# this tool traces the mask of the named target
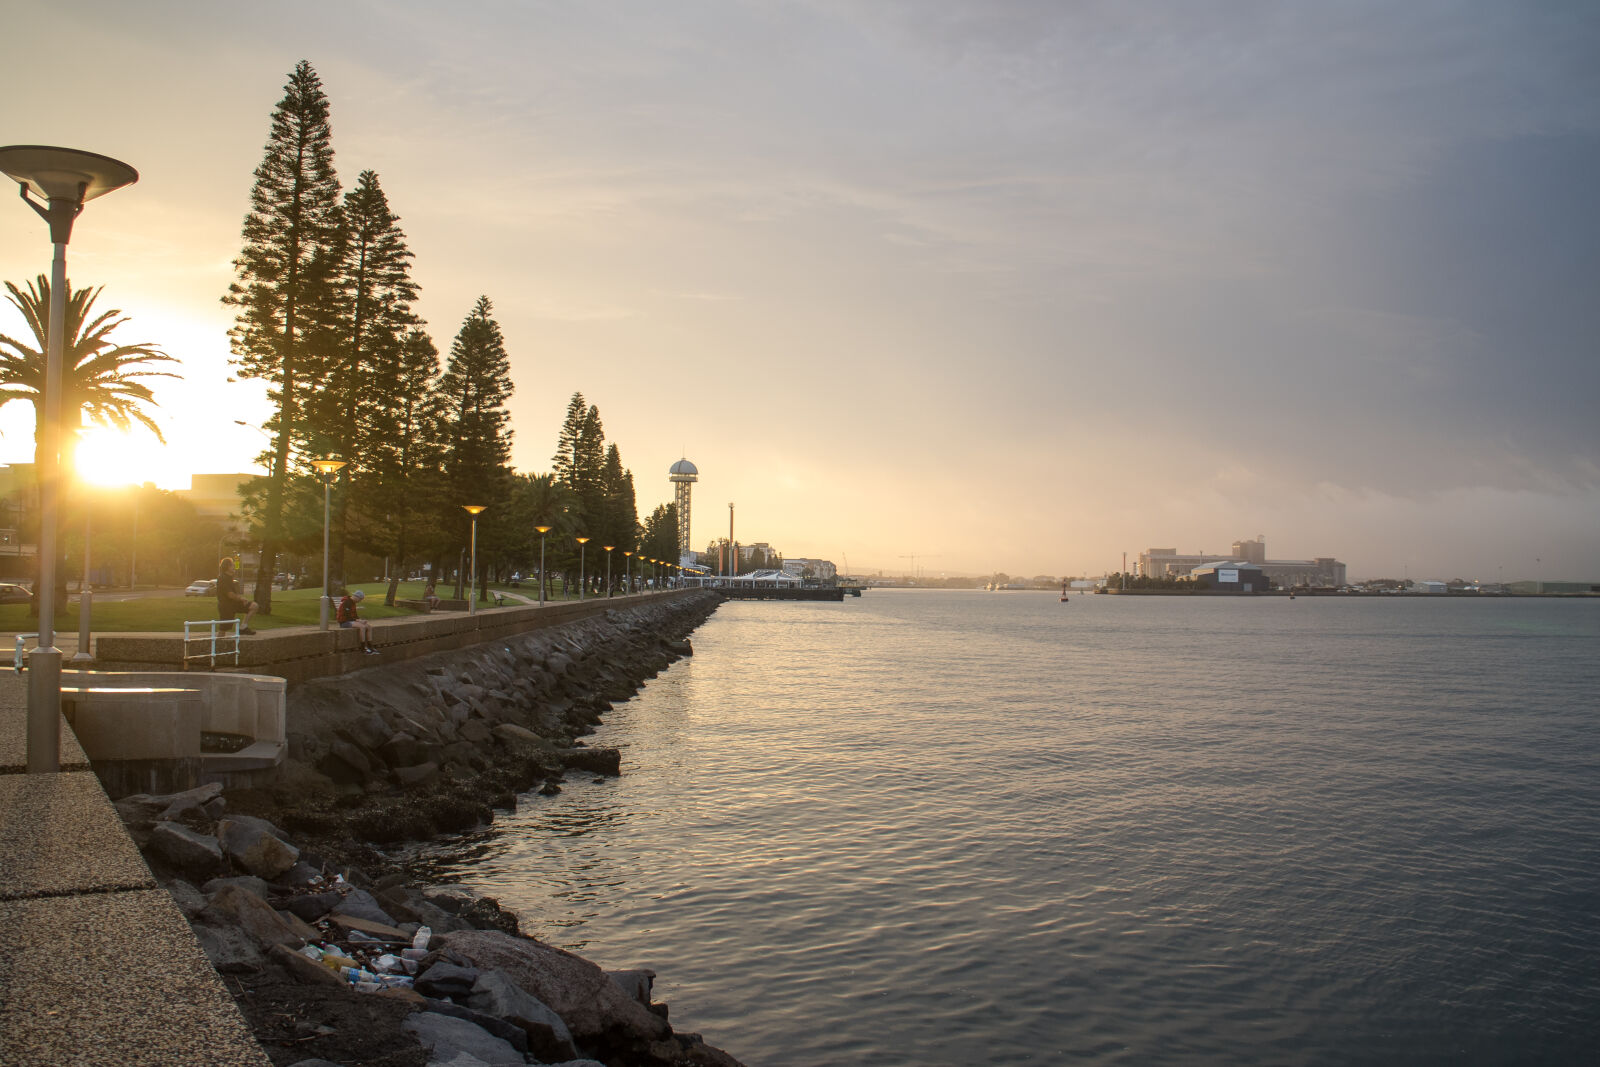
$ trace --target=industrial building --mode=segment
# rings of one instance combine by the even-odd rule
[[[1347,584],[1345,564],[1331,557],[1308,559],[1271,560],[1267,558],[1264,534],[1255,539],[1235,541],[1228,553],[1179,554],[1175,548],[1151,548],[1139,555],[1138,572],[1141,576],[1157,578],[1190,576],[1197,568],[1234,563],[1250,564],[1259,568],[1262,575],[1278,587],[1288,589],[1300,587],[1340,587]]]

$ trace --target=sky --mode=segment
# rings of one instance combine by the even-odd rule
[[[1150,546],[1209,552],[1264,534],[1270,558],[1338,557],[1356,577],[1600,578],[1600,9],[1588,2],[1096,2],[971,0],[408,3],[143,2],[24,6],[7,15],[7,92],[0,100],[0,144],[57,144],[112,155],[140,169],[140,183],[88,205],[69,247],[69,275],[130,316],[118,338],[154,342],[183,361],[183,380],[157,383],[166,444],[101,440],[102,476],[182,485],[185,472],[253,470],[267,408],[260,383],[230,381],[225,292],[270,114],[296,61],[309,60],[327,91],[340,180],[375,169],[414,252],[420,311],[443,351],[480,293],[492,299],[513,365],[513,464],[545,472],[569,397],[581,390],[635,476],[641,513],[671,499],[667,468],[683,455],[695,462],[694,545],[724,534],[734,501],[737,538],[864,572],[1105,574]],[[21,283],[49,269],[48,234],[24,205],[0,196],[0,278]],[[0,412],[0,462],[32,459],[32,412],[17,403]],[[22,329],[9,305],[0,305],[0,334]]]

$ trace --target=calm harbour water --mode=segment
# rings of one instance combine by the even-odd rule
[[[651,966],[675,1020],[755,1067],[1094,1063],[1595,1063],[1600,1042],[1600,601],[1420,599],[1167,599],[940,591],[873,591],[841,604],[727,603],[692,636],[696,651],[611,712],[591,743],[622,748],[624,776],[601,784],[575,778],[557,798],[529,797],[486,832],[434,850],[441,870],[520,911],[526,931],[612,967]]]

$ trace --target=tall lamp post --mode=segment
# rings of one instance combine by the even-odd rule
[[[331,601],[330,564],[330,512],[331,484],[334,475],[346,465],[346,461],[330,455],[312,461],[312,465],[319,473],[324,484],[324,535],[322,567],[323,575],[323,590],[319,608],[319,626],[322,631],[329,630]]]
[[[486,509],[487,505],[462,505],[463,509],[471,516],[471,535],[470,540],[468,597],[469,603],[469,615],[476,615],[477,605],[476,535],[476,526],[477,516]]]
[[[591,539],[585,535],[574,538],[580,546],[580,573],[579,577],[580,603],[585,599],[586,583],[585,554],[587,541]]]
[[[22,199],[48,223],[53,252],[46,350],[46,371],[37,437],[40,528],[38,543],[39,644],[29,655],[26,772],[57,773],[60,765],[60,675],[62,652],[54,647],[57,509],[61,443],[61,402],[65,328],[66,252],[74,222],[88,201],[138,181],[137,171],[123,162],[98,154],[50,146],[18,145],[0,148],[0,173],[19,183]]]
[[[632,592],[631,562],[634,552],[631,550],[624,550],[625,560],[625,589],[630,596]]]
[[[540,579],[539,598],[539,604],[542,608],[546,602],[547,579],[545,566],[546,558],[546,536],[552,527],[548,525],[539,525],[534,527],[541,537],[541,551],[539,575]]]
[[[606,598],[612,598],[611,572],[611,566],[612,554],[615,546],[611,545],[602,546],[606,553]]]

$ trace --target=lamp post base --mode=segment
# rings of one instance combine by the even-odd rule
[[[60,769],[60,683],[62,651],[52,646],[34,649],[28,656],[28,705],[26,769],[28,774],[57,773]]]
[[[329,630],[331,597],[324,596],[319,599],[319,621],[320,629],[324,631]]]
[[[92,662],[94,658],[92,654],[91,612],[93,595],[91,590],[86,587],[80,594],[79,613],[80,625],[78,650],[71,658],[71,662],[76,664]]]

